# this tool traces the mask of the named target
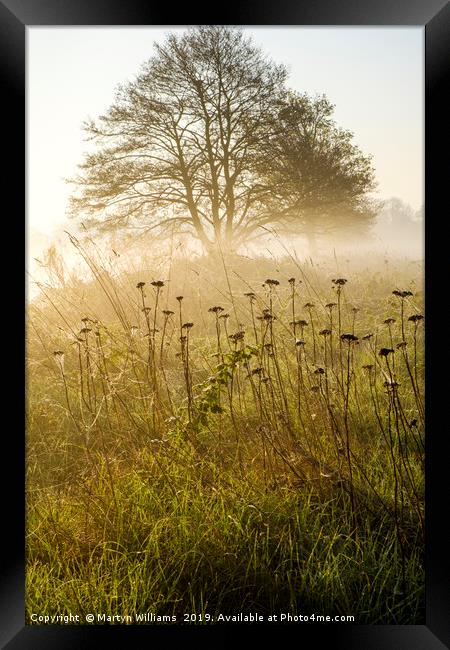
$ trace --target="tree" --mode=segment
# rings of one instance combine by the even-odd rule
[[[72,213],[84,220],[85,225],[103,231],[119,226],[162,231],[176,228],[178,232],[192,232],[208,250],[217,244],[225,248],[235,247],[262,232],[262,227],[269,224],[301,227],[318,221],[327,212],[329,222],[339,220],[341,214],[360,216],[361,199],[371,180],[368,162],[351,143],[351,134],[338,130],[329,118],[332,108],[326,101],[288,94],[285,85],[287,70],[267,59],[239,29],[220,26],[192,28],[181,36],[170,34],[145,65],[135,80],[119,88],[114,102],[105,115],[83,125],[96,150],[87,154],[75,182],[79,188],[72,200]]]
[[[311,98],[304,94],[288,92],[281,102],[277,116],[277,124],[272,125],[270,139],[266,141],[261,171],[270,190],[269,213],[281,229],[303,233],[311,237],[333,233],[361,236],[374,221],[377,205],[367,197],[367,193],[375,187],[373,170],[369,156],[364,156],[352,140],[354,134],[338,127],[332,117],[334,107],[324,95]]]

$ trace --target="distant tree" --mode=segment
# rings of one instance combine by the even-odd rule
[[[384,201],[377,215],[377,224],[376,231],[380,237],[388,242],[408,246],[406,245],[420,242],[423,238],[423,226],[424,210],[423,206],[417,211],[398,197],[393,197]]]
[[[368,221],[363,198],[372,185],[372,173],[369,162],[351,142],[351,134],[338,129],[331,119],[332,107],[325,98],[315,99],[286,93],[286,68],[269,61],[238,28],[208,26],[191,29],[181,35],[169,34],[162,45],[155,45],[156,53],[144,66],[135,80],[119,88],[114,102],[105,115],[83,125],[96,150],[87,154],[75,182],[78,187],[72,199],[72,213],[83,220],[84,224],[100,231],[129,227],[141,230],[192,232],[208,250],[218,244],[225,248],[233,248],[262,233],[264,226],[271,225],[287,228],[317,230]]]

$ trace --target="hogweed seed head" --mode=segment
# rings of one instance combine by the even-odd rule
[[[350,343],[358,341],[358,337],[351,333],[345,333],[340,336],[341,340]]]
[[[407,290],[397,290],[399,289],[395,290],[392,293],[398,297],[402,298],[402,299],[413,295],[413,293],[411,291]]]

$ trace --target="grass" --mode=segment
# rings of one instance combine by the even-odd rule
[[[289,255],[279,260],[231,258],[190,261],[169,257],[158,271],[117,270],[73,239],[91,271],[91,279],[74,278],[59,287],[42,285],[43,297],[29,305],[27,389],[27,613],[59,614],[96,612],[122,616],[151,613],[183,619],[184,614],[230,615],[239,612],[354,615],[356,623],[418,624],[424,621],[423,342],[421,267],[408,261],[381,261],[370,268],[346,262],[346,275],[325,264],[301,263]]]

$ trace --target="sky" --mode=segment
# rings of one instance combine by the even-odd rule
[[[372,154],[378,186],[376,198],[398,197],[418,210],[424,201],[424,27],[290,27],[245,27],[246,31],[274,62],[286,64],[289,71],[288,86],[300,92],[325,94],[335,106],[334,117],[338,125],[353,132],[355,142],[365,154]],[[74,176],[86,150],[81,123],[88,117],[95,118],[106,111],[112,102],[117,85],[132,79],[153,52],[153,42],[162,42],[167,32],[185,28],[165,27],[27,27],[27,227],[49,236],[66,225],[67,201],[71,191],[64,179]]]

